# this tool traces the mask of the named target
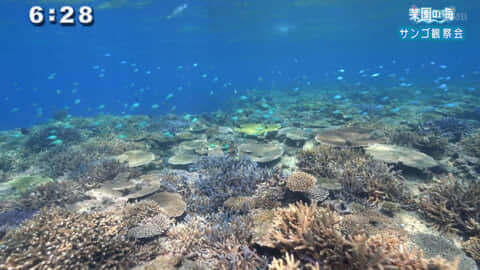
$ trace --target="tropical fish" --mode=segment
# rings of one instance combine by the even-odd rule
[[[188,4],[184,4],[182,5],[181,5],[175,8],[166,18],[168,20],[184,12],[184,10],[188,8]]]
[[[171,93],[167,95],[165,99],[168,100],[172,98],[173,96],[173,94]]]
[[[60,145],[64,142],[60,139],[58,139],[56,140],[49,144],[54,145]]]
[[[46,138],[49,140],[53,140],[57,139],[57,136],[53,135],[50,136]]]

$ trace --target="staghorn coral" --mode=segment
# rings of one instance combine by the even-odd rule
[[[46,206],[52,206],[65,207],[70,204],[90,198],[85,193],[86,188],[82,184],[68,180],[64,181],[56,181],[32,188],[23,194],[18,203],[24,208],[40,209]]]
[[[250,218],[236,217],[227,223],[225,222],[209,227],[207,231],[208,246],[206,247],[207,261],[206,259],[207,265],[211,265],[215,269],[232,269],[236,270],[247,269],[261,269],[266,267],[268,261],[264,258],[259,256],[252,247],[252,232],[253,222]]]
[[[415,127],[417,133],[424,136],[427,135],[433,135],[442,137],[447,139],[451,142],[458,142],[463,136],[473,133],[474,125],[468,121],[459,119],[454,117],[446,117],[441,119],[427,121],[420,123]]]
[[[206,218],[197,216],[195,217],[187,217],[183,223],[180,223],[172,227],[167,234],[166,248],[174,253],[175,256],[198,257],[197,262],[206,265],[211,269],[261,269],[265,268],[267,263],[265,259],[259,256],[252,247],[252,222],[249,218],[236,217],[229,221],[222,220],[211,216],[212,220],[208,222]]]
[[[427,136],[423,136],[413,131],[398,130],[394,132],[391,136],[391,142],[396,145],[414,148],[433,157],[437,159],[441,158],[445,153],[448,143],[448,139],[444,137],[433,135]]]
[[[276,213],[273,223],[273,227],[269,236],[273,245],[278,248],[283,252],[292,251],[303,261],[308,261],[308,257],[319,261],[335,259],[336,255],[342,252],[344,239],[339,230],[340,217],[334,212],[317,208],[315,204],[310,206],[300,203],[294,204],[290,204],[287,209],[279,209]]]
[[[125,206],[122,212],[126,225],[129,229],[134,227],[141,223],[147,218],[151,218],[157,215],[164,213],[162,208],[155,202],[150,200],[143,200],[137,203],[130,203]]]
[[[271,209],[279,206],[285,197],[286,188],[285,185],[285,180],[278,174],[276,173],[266,181],[257,185],[257,188],[254,195],[252,196],[255,203],[255,207],[260,208]]]
[[[480,263],[480,238],[476,237],[473,237],[471,238],[463,244],[463,247],[466,252],[478,263]]]
[[[200,191],[210,199],[209,206],[210,209],[216,209],[221,206],[226,199],[235,196],[245,196],[252,195],[255,191],[256,185],[268,179],[271,175],[269,170],[258,167],[258,165],[245,157],[239,159],[223,156],[212,156],[203,158],[191,168],[197,169],[202,175],[197,184]]]
[[[29,268],[88,269],[125,268],[133,266],[140,260],[152,259],[156,252],[152,249],[145,250],[135,245],[134,241],[129,240],[127,236],[127,228],[122,217],[111,212],[96,213],[87,215],[79,215],[57,208],[41,209],[41,212],[32,219],[26,222],[16,230],[8,233],[0,243],[0,254],[1,268],[15,268],[24,269]]]
[[[300,269],[300,262],[296,261],[293,255],[291,255],[287,252],[284,256],[284,258],[278,259],[274,258],[272,262],[269,266],[269,270],[296,270]]]
[[[468,155],[478,158],[480,158],[480,131],[477,131],[477,132],[469,136],[463,138],[460,142],[460,144]]]
[[[312,175],[307,173],[301,172],[294,172],[293,174],[287,177],[286,181],[286,185],[289,190],[295,192],[308,192],[312,189],[316,182],[316,178]]]
[[[55,136],[55,140],[61,140],[63,145],[72,145],[80,142],[83,140],[82,136],[78,130],[73,128],[53,127],[43,127],[33,131],[29,134],[24,146],[26,150],[34,153],[38,153],[56,147],[56,144],[52,144],[52,140],[48,139],[51,136]]]
[[[286,209],[277,210],[272,229],[269,234],[271,240],[274,246],[282,251],[291,253],[302,263],[312,269],[427,269],[456,269],[456,266],[449,265],[441,258],[427,259],[423,258],[422,253],[414,250],[409,251],[401,240],[392,235],[380,234],[369,237],[361,233],[345,236],[341,234],[339,229],[340,219],[334,212],[318,208],[315,204],[309,206],[305,204],[298,203]]]
[[[49,150],[39,155],[38,159],[40,166],[49,177],[56,178],[65,175],[69,176],[78,174],[86,164],[94,162],[103,157],[96,152],[89,152],[85,151],[82,147],[78,145],[72,146],[60,146]]]
[[[424,190],[425,195],[417,201],[420,212],[424,214],[427,218],[435,223],[443,231],[454,231],[466,235],[476,235],[480,233],[480,183],[474,183],[467,185],[458,180],[451,175],[441,180]]]
[[[102,183],[107,181],[112,180],[118,175],[122,173],[128,173],[128,166],[121,162],[111,158],[104,158],[97,160],[80,165],[76,172],[70,174],[70,177],[77,181],[91,184],[98,183]]]
[[[158,214],[153,217],[143,220],[140,224],[128,230],[128,235],[133,238],[138,239],[149,238],[161,235],[165,233],[169,228],[173,221],[167,216],[163,214]]]
[[[341,183],[345,191],[357,197],[367,199],[372,205],[385,200],[394,201],[410,202],[410,195],[407,188],[401,181],[401,176],[389,166],[381,162],[375,160],[370,156],[364,154],[357,150],[351,149],[338,149],[328,146],[321,145],[309,150],[302,150],[298,156],[298,165],[301,170],[319,177],[325,177],[335,179]]]

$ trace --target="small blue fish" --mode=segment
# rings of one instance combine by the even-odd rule
[[[204,75],[203,73],[201,77],[203,78],[207,78],[208,74],[204,73]]]
[[[76,99],[74,102],[74,104],[78,105],[79,103],[80,105],[81,100],[80,99]]]
[[[443,105],[448,108],[452,108],[456,106],[458,104],[454,103],[450,103]]]
[[[64,142],[60,139],[58,139],[56,140],[49,144],[54,145],[60,145]]]
[[[343,80],[343,77],[341,76],[339,76],[335,79],[339,80]]]
[[[198,119],[197,118],[193,118],[192,120],[192,124],[193,123],[197,122]]]
[[[243,100],[248,100],[248,97],[246,96],[241,96],[240,99]]]
[[[158,104],[154,104],[153,106],[152,104],[152,109],[156,109],[155,110],[159,108],[159,105]]]
[[[373,78],[380,76],[380,73],[375,73],[370,76]]]
[[[56,140],[57,138],[58,137],[54,135],[50,135],[52,136],[47,137],[47,140]]]
[[[55,79],[56,75],[56,73],[51,73],[48,77],[49,80],[51,80]]]
[[[342,98],[342,96],[338,94],[333,97],[334,100],[338,100]]]
[[[104,106],[106,105],[102,104],[98,106],[97,109],[98,110],[102,110],[106,107]]]
[[[338,110],[336,110],[331,113],[335,114],[339,114],[341,112]]]
[[[400,111],[400,107],[396,107],[396,108],[391,109],[391,112],[395,113],[396,112]]]
[[[136,102],[131,105],[131,109],[133,110],[137,109],[140,105],[140,103]]]
[[[243,113],[243,109],[238,109],[236,112],[239,114]]]
[[[115,128],[115,129],[119,129],[120,128],[124,126],[122,125],[124,124],[120,123],[116,125]]]
[[[118,137],[118,138],[123,140],[127,138],[128,137],[124,134],[120,134]]]
[[[171,93],[167,95],[165,99],[167,100],[171,99],[174,95]]]

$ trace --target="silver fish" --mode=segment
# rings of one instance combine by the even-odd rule
[[[180,14],[186,9],[188,8],[188,4],[185,4],[181,5],[175,8],[166,18],[167,20],[172,18]]]

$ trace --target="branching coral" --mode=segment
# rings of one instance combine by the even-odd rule
[[[30,151],[36,153],[47,150],[51,148],[56,147],[58,145],[53,143],[56,140],[61,140],[62,145],[71,145],[75,143],[79,143],[82,139],[82,136],[78,130],[72,128],[54,127],[43,127],[39,129],[34,131],[29,134],[27,139],[25,143],[25,148]]]
[[[276,207],[280,205],[285,196],[286,189],[285,184],[285,180],[279,175],[276,173],[266,181],[257,185],[257,188],[254,195],[253,194],[253,199],[255,203],[255,207],[260,208],[265,208],[270,209]]]
[[[56,181],[32,188],[23,194],[19,202],[22,207],[38,209],[42,208],[45,206],[53,206],[64,207],[70,204],[90,198],[85,193],[85,187],[81,184],[68,180],[63,181]]]
[[[441,158],[444,153],[445,153],[448,142],[448,139],[440,136],[431,135],[429,136],[424,136],[412,131],[399,130],[395,132],[391,135],[391,140],[393,144],[414,148],[433,157],[437,159]]]
[[[163,214],[158,214],[153,217],[145,219],[139,224],[128,231],[128,235],[136,239],[150,238],[156,236],[161,235],[166,232],[172,223],[172,220],[167,216]]]
[[[269,270],[296,270],[300,269],[300,262],[296,261],[293,255],[291,255],[287,252],[284,257],[285,258],[279,259],[274,258],[272,262],[269,266]]]
[[[468,254],[476,261],[479,263],[480,263],[480,238],[476,237],[473,237],[467,241],[463,244],[463,247]]]
[[[445,117],[445,118],[423,122],[419,124],[416,128],[417,133],[421,135],[431,135],[440,136],[446,138],[452,142],[457,142],[465,135],[471,134],[474,128],[470,122],[456,118],[452,117]]]
[[[467,185],[456,179],[451,174],[447,178],[443,179],[425,190],[425,195],[418,202],[419,209],[427,218],[439,226],[442,231],[455,231],[461,234],[468,235],[476,235],[480,233],[480,183],[475,183]]]
[[[333,178],[341,183],[345,191],[358,197],[362,198],[366,198],[372,203],[377,203],[384,200],[402,201],[406,202],[410,200],[410,195],[401,180],[401,176],[390,167],[383,163],[375,160],[371,157],[353,149],[336,149],[332,147],[320,145],[310,150],[301,151],[298,157],[300,169],[306,172],[321,177]]]
[[[477,158],[480,158],[480,131],[477,131],[476,133],[470,136],[464,137],[460,142],[467,154]]]
[[[218,221],[208,221],[204,218],[200,217],[187,217],[185,221],[172,227],[167,234],[168,238],[165,244],[166,248],[178,256],[198,257],[198,262],[207,265],[212,269],[262,269],[266,267],[266,260],[258,255],[252,247],[251,239],[252,223],[248,218],[235,218],[229,222],[217,220]]]
[[[361,234],[345,236],[340,233],[339,228],[340,218],[333,212],[317,208],[315,204],[310,206],[298,203],[295,205],[291,205],[286,209],[277,210],[270,236],[272,243],[283,252],[289,252],[294,255],[304,264],[310,264],[311,269],[425,269],[452,269],[442,260],[438,258],[432,259],[424,259],[421,252],[409,251],[401,241],[391,235],[379,234],[371,237]]]
[[[201,179],[197,182],[199,190],[210,199],[210,207],[215,209],[221,206],[226,199],[235,196],[245,196],[252,195],[255,191],[256,185],[268,179],[271,174],[268,170],[258,167],[256,163],[247,158],[243,158],[237,159],[229,157],[223,157],[217,156],[215,157],[208,157],[202,158],[199,162],[195,164],[194,168],[200,171],[202,175]]]
[[[108,212],[85,215],[73,214],[57,208],[43,210],[31,220],[28,221],[16,230],[9,233],[5,236],[0,245],[0,259],[3,263],[0,268],[50,268],[69,269],[76,268],[80,269],[125,268],[133,265],[136,258],[137,251],[146,252],[137,248],[134,241],[130,241],[127,236],[127,228],[122,217]],[[146,256],[150,260],[154,252]]]

